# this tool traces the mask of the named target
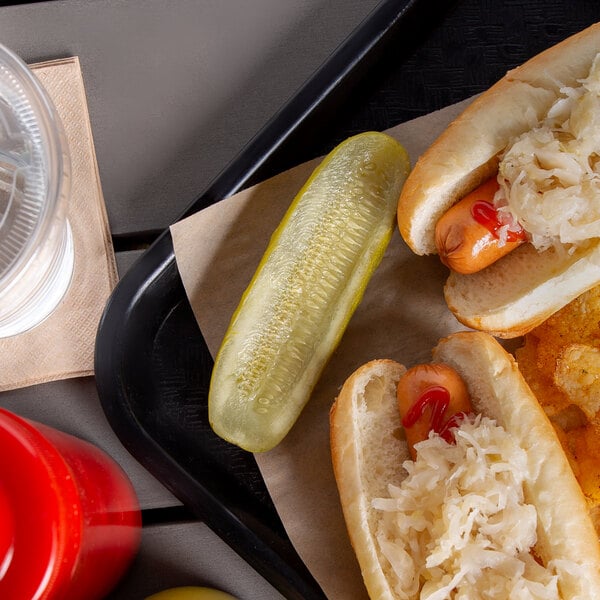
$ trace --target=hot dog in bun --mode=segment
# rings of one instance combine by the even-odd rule
[[[433,363],[408,369],[393,360],[375,360],[360,367],[345,382],[330,412],[332,462],[347,528],[371,599],[520,598],[600,599],[600,546],[581,491],[551,425],[517,369],[516,363],[494,338],[482,332],[460,332],[441,341],[433,352]]]
[[[596,24],[556,45],[513,70],[475,100],[420,157],[404,186],[398,203],[398,222],[401,235],[412,250],[419,255],[436,253],[452,271],[445,287],[446,303],[463,324],[506,338],[524,334],[582,293],[600,282],[600,24]]]

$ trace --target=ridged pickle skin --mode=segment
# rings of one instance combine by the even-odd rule
[[[393,138],[379,132],[366,132],[343,141],[323,160],[297,195],[272,237],[269,245],[233,316],[216,359],[209,392],[209,420],[215,432],[224,439],[250,451],[259,452],[271,449],[283,439],[300,414],[324,366],[339,342],[372,274],[382,258],[394,229],[398,195],[409,171],[409,161],[405,149]]]

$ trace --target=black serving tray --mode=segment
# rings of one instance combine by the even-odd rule
[[[317,600],[325,596],[292,547],[260,475],[254,457],[215,436],[207,422],[207,397],[212,361],[185,294],[177,268],[170,234],[167,229],[128,271],[111,296],[99,326],[95,357],[95,373],[100,400],[112,428],[133,456],[288,599]],[[325,153],[343,138],[366,129],[383,129],[463,99],[485,89],[509,69],[570,34],[594,22],[600,15],[596,4],[582,0],[525,0],[508,3],[467,0],[436,2],[428,0],[384,0],[378,7],[210,186],[184,211],[183,218],[283,169]]]

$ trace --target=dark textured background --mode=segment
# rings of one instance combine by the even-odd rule
[[[378,61],[356,86],[339,99],[333,115],[315,126],[314,148],[308,141],[303,152],[320,154],[328,151],[333,144],[347,136],[369,128],[381,130],[441,108],[483,91],[504,75],[506,71],[520,64],[541,51],[600,19],[600,3],[594,0],[459,0],[455,2],[439,2],[424,0],[419,5],[424,17],[417,20],[415,27],[392,40]]]
[[[432,16],[437,22],[423,40],[417,30],[414,35],[415,48],[403,48],[403,39],[397,39],[381,62],[379,72],[366,80],[359,102],[350,101],[348,105],[349,120],[339,127],[346,129],[351,123],[358,128],[368,122],[373,126],[386,127],[418,116],[461,100],[486,89],[506,72],[539,52],[600,19],[600,4],[594,0],[563,0],[559,2],[534,0],[462,0],[454,3],[444,12]],[[436,13],[437,2],[426,2]]]

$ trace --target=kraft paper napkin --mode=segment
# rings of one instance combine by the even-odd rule
[[[448,310],[443,300],[442,289],[447,273],[436,257],[417,257],[410,251],[396,232],[357,309],[336,351],[326,367],[305,410],[285,440],[274,450],[256,456],[259,467],[290,538],[302,558],[328,597],[333,600],[366,600],[367,596],[356,561],[348,540],[332,471],[329,447],[329,409],[342,384],[355,368],[371,359],[392,358],[408,365],[429,360],[431,350],[440,337],[463,328]],[[177,264],[195,315],[213,357],[217,351],[231,316],[267,245],[270,236],[293,198],[319,160],[314,160],[283,173],[191,216],[171,227]],[[388,133],[402,142],[414,163],[419,155],[470,100],[389,129]]]
[[[106,302],[117,281],[116,265],[99,177],[82,75],[78,58],[74,57],[31,65],[32,70],[45,87],[54,102],[63,124],[69,145],[72,175],[69,212],[75,247],[75,263],[73,279],[67,294],[58,307],[44,322],[29,331],[10,338],[0,339],[0,392],[49,381],[93,374],[94,345],[97,327]]]

